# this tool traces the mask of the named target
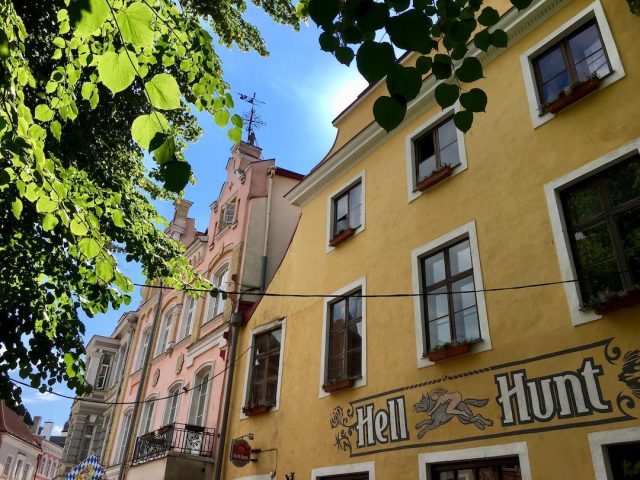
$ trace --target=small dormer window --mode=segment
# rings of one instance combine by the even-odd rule
[[[234,199],[228,202],[223,206],[221,211],[220,220],[218,224],[218,233],[222,231],[229,226],[234,224],[236,220],[236,200]]]

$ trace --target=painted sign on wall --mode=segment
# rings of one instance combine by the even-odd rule
[[[640,349],[628,351],[623,357],[621,349],[613,345],[613,338],[564,350],[434,379],[418,384],[399,388],[350,402],[348,406],[337,406],[331,414],[330,425],[335,431],[335,446],[353,457],[392,450],[448,444],[510,435],[531,433],[632,420],[639,417],[634,397],[640,398]]]

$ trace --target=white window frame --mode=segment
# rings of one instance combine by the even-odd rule
[[[415,249],[411,253],[413,292],[417,294],[422,292],[422,275],[420,263],[422,258],[429,253],[440,250],[442,246],[460,237],[468,236],[471,252],[475,290],[484,290],[482,275],[475,220],[454,230],[443,235],[430,242]],[[418,368],[428,367],[436,364],[423,356],[427,337],[424,314],[424,299],[419,294],[414,297],[414,312],[416,336],[416,344],[417,364]],[[481,339],[471,345],[471,354],[490,350],[492,347],[484,292],[478,291],[476,295],[478,318]]]
[[[415,171],[415,141],[449,117],[453,117],[454,113],[459,110],[459,103],[454,107],[446,109],[431,117],[427,121],[407,135],[405,138],[405,143],[406,153],[405,158],[406,162],[407,188],[408,202],[410,203],[422,196],[425,192],[415,190],[417,182]],[[460,164],[454,167],[451,176],[452,177],[461,173],[468,168],[465,144],[464,133],[456,128],[457,141],[460,160]]]
[[[364,298],[361,298],[362,320],[362,376],[354,382],[351,388],[358,388],[367,385],[367,317],[366,310],[367,306],[366,297],[366,277],[361,277],[350,284],[332,293],[330,297],[324,298],[323,307],[321,346],[321,356],[319,390],[319,398],[327,397],[331,394],[324,391],[323,386],[326,381],[326,377],[328,357],[329,312],[330,306],[335,301],[335,295],[344,295],[359,289]]]
[[[604,46],[613,72],[602,80],[596,92],[603,89],[625,77],[625,72],[601,3],[597,0],[533,46],[520,56],[520,60],[533,128],[537,128],[555,117],[550,111],[540,115],[540,100],[536,82],[534,65],[532,60],[547,49],[561,40],[594,18],[598,25]]]
[[[10,477],[10,472],[15,465],[14,464],[14,457],[11,455],[7,455],[5,462],[3,466],[3,473]]]
[[[163,317],[160,331],[158,337],[154,357],[157,357],[166,351],[170,342],[174,339],[172,338],[173,330],[175,325],[174,320],[180,316],[178,315],[180,307],[179,305],[175,305],[166,311]]]
[[[121,380],[124,374],[124,369],[126,361],[128,343],[124,343],[119,349],[117,355],[116,370],[114,373],[115,376],[114,379]]]
[[[212,320],[217,316],[224,313],[224,308],[225,300],[222,299],[222,295],[218,294],[215,298],[209,294],[206,309],[206,316],[203,323],[206,323]],[[217,268],[211,276],[211,283],[218,288],[227,289],[221,284],[225,283],[229,283],[230,262],[228,261]],[[219,305],[222,305],[222,310],[218,313]],[[226,281],[222,281],[226,274]]]
[[[599,480],[613,480],[608,454],[606,447],[612,445],[621,444],[640,441],[640,427],[633,427],[628,428],[589,433],[588,436],[595,476]]]
[[[102,354],[99,365],[96,377],[96,390],[104,390],[108,388],[110,384],[109,379],[110,381],[111,368],[114,358],[114,353],[107,352]],[[109,362],[105,364],[105,356],[109,356]],[[102,383],[103,384],[99,384],[101,377],[103,378]],[[104,375],[102,375],[103,367],[105,371]]]
[[[126,453],[124,450],[126,446],[127,439],[130,434],[131,430],[132,423],[133,409],[129,409],[123,413],[119,433],[120,431],[118,446],[115,451],[114,464],[118,465],[122,463],[124,459]]]
[[[359,182],[361,185],[361,224],[355,231],[354,236],[360,234],[365,228],[366,197],[365,184],[365,171],[363,170],[351,178],[337,189],[332,192],[327,198],[327,214],[326,237],[326,252],[329,253],[336,249],[329,244],[333,237],[334,200],[339,196],[344,193]]]
[[[198,403],[199,403],[196,399],[197,385],[203,382],[198,380],[198,376],[204,373],[205,369],[209,371],[208,382],[207,380],[203,415],[202,416],[202,427],[206,426],[212,387],[214,371],[214,363],[205,363],[195,372],[193,377],[189,408],[187,419],[187,423],[193,425],[197,425],[195,422],[195,415],[197,415]],[[198,390],[198,396],[200,393]]]
[[[138,436],[154,431],[153,425],[155,410],[155,405],[157,402],[155,394],[149,396],[144,402],[142,407],[142,411],[140,419],[140,423],[138,429]],[[144,425],[147,423],[148,427]]]
[[[271,411],[278,411],[280,404],[281,384],[282,382],[284,350],[285,346],[286,326],[287,321],[286,317],[256,327],[250,331],[252,350],[246,361],[244,384],[244,388],[240,410],[240,418],[243,419],[249,418],[241,409],[246,406],[250,390],[250,386],[253,363],[253,348],[255,336],[264,332],[281,328],[281,336],[278,379],[276,395],[276,401],[275,405],[271,407]]]
[[[26,461],[26,457],[20,453],[17,455],[15,468],[13,470],[13,475],[9,478],[18,479],[24,467]]]
[[[521,475],[521,480],[532,480],[531,467],[530,469],[528,450],[526,442],[519,442],[515,443],[502,444],[473,448],[454,450],[436,452],[422,453],[418,455],[419,480],[435,480],[430,473],[430,466],[436,464],[448,462],[456,462],[517,456],[519,460]]]
[[[152,334],[152,326],[150,325],[143,329],[138,352],[138,356],[136,362],[136,371],[141,370],[146,359],[147,352],[150,347],[150,343]]]
[[[366,462],[342,465],[324,467],[312,469],[310,477],[311,480],[317,480],[327,476],[333,476],[346,474],[367,473],[369,476],[369,480],[375,480],[375,463],[372,461]]]
[[[590,310],[581,310],[581,299],[578,282],[574,281],[578,278],[575,266],[570,242],[567,233],[567,229],[562,207],[560,192],[569,187],[589,177],[609,168],[626,159],[640,152],[640,138],[630,142],[615,150],[557,179],[547,183],[544,187],[555,246],[557,253],[561,276],[563,281],[572,323],[575,326],[600,319],[603,317]]]
[[[216,236],[224,231],[229,227],[234,225],[237,221],[238,200],[237,197],[233,197],[223,204],[220,210],[218,229]],[[227,207],[233,203],[233,217],[229,223],[225,221]]]
[[[181,393],[182,381],[180,380],[175,382],[168,388],[167,393],[167,398],[165,402],[165,407],[163,415],[163,426],[169,425],[176,422],[179,416],[180,400],[182,395]],[[176,390],[175,400],[176,402],[175,413],[175,417],[173,421],[169,421],[170,406],[173,399],[174,398],[171,393],[172,390]]]
[[[197,298],[193,298],[185,294],[185,301],[183,307],[183,311],[181,324],[180,329],[180,334],[178,340],[179,342],[191,335],[195,322],[195,318],[197,314],[198,300]],[[191,320],[187,321],[190,316],[191,316]]]
[[[25,463],[22,474],[22,480],[27,480],[29,474],[31,469],[31,467],[30,463]]]

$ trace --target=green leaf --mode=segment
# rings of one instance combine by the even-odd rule
[[[424,75],[428,73],[431,70],[433,62],[431,58],[427,56],[420,56],[416,61],[416,67],[419,72]]]
[[[114,277],[114,271],[110,261],[103,258],[99,258],[96,263],[96,274],[102,281],[109,284]]]
[[[61,129],[62,131],[61,124],[57,121],[53,121],[49,126],[50,129],[55,138],[59,141],[60,141],[61,135]]]
[[[383,78],[391,67],[395,62],[395,54],[392,45],[387,42],[379,43],[371,41],[366,41],[360,47],[356,56],[357,67],[362,76],[371,84]]]
[[[456,71],[456,77],[463,82],[470,83],[480,79],[483,77],[483,70],[481,62],[477,58],[473,57],[466,57],[463,61],[460,67]]]
[[[12,201],[12,211],[16,219],[20,219],[21,213],[23,209],[23,205],[22,201],[18,198],[16,198],[16,199]]]
[[[235,127],[230,129],[227,133],[230,140],[235,143],[239,143],[241,141],[242,137],[242,128],[238,127]]]
[[[36,204],[36,211],[39,213],[44,213],[53,212],[57,208],[58,204],[57,202],[45,196],[41,196],[38,200]]]
[[[137,63],[134,56],[129,57],[125,49],[121,49],[120,53],[117,54],[111,51],[107,52],[101,56],[98,62],[98,71],[100,79],[105,86],[114,94],[123,90],[130,86],[134,79],[136,74]]]
[[[109,7],[106,0],[71,0],[69,4],[69,15],[72,25],[74,25],[78,34],[85,37],[95,34],[106,20],[109,14]]]
[[[330,24],[338,14],[339,10],[339,0],[309,0],[308,5],[308,11],[309,15],[314,22],[319,25],[323,25]]]
[[[384,27],[386,22],[389,17],[389,12],[385,5],[380,3],[374,3],[372,4],[367,4],[366,8],[359,9],[356,15],[357,24],[360,29],[365,32],[374,32]]]
[[[35,118],[43,122],[49,122],[53,117],[55,112],[50,109],[47,105],[41,104],[35,107]]]
[[[432,25],[432,20],[422,12],[416,9],[412,9],[391,18],[386,22],[386,29],[393,44],[398,48],[405,50],[419,52],[425,54],[431,50],[431,40],[428,32]]]
[[[508,44],[508,35],[504,30],[498,29],[490,34],[490,42],[494,47],[499,48],[506,48]]]
[[[487,102],[487,97],[486,93],[482,90],[478,88],[472,88],[469,92],[463,93],[460,97],[460,102],[463,107],[467,110],[474,112],[484,112],[486,108]]]
[[[114,224],[115,225],[120,228],[124,228],[125,227],[123,211],[117,210],[112,212],[112,220]]]
[[[483,9],[481,13],[478,17],[478,21],[481,25],[489,27],[495,25],[499,21],[500,17],[499,12],[495,9],[488,6]]]
[[[474,45],[478,48],[483,51],[487,51],[491,44],[490,35],[489,30],[485,29],[475,34],[474,39]]]
[[[243,124],[243,120],[241,116],[237,114],[235,114],[231,117],[231,121],[234,126],[239,128],[243,128],[244,122]]]
[[[435,97],[437,102],[442,109],[448,108],[456,102],[459,96],[460,92],[458,85],[444,83],[440,83],[435,89]]]
[[[415,67],[404,67],[398,64],[394,64],[389,71],[386,82],[389,93],[393,96],[401,96],[407,102],[413,99],[419,94],[422,83],[422,79],[421,75]]]
[[[160,173],[164,181],[164,186],[167,190],[178,193],[182,191],[189,181],[191,174],[191,167],[187,162],[175,160],[166,163],[161,166]]]
[[[153,151],[150,147],[152,141],[158,134],[162,134],[168,129],[168,123],[165,116],[159,112],[154,112],[148,115],[141,115],[136,118],[132,124],[131,131],[132,137],[135,142],[143,148],[149,151]]]
[[[8,37],[3,29],[0,29],[0,58],[8,58],[10,54],[10,50]]]
[[[85,223],[78,217],[75,215],[70,224],[71,233],[77,236],[84,236],[88,233],[88,229]]]
[[[410,0],[385,0],[385,2],[389,7],[394,9],[396,12],[400,12],[405,10],[409,8],[410,4]]]
[[[149,96],[152,105],[156,108],[164,110],[172,110],[180,107],[180,90],[175,78],[168,74],[163,73],[155,75],[150,81],[145,83],[145,87]]]
[[[230,119],[230,114],[228,110],[223,109],[216,112],[213,117],[215,122],[219,127],[224,128],[228,123]]]
[[[388,132],[392,130],[401,124],[406,112],[407,105],[400,100],[392,97],[382,96],[375,101],[373,108],[374,117],[377,123]]]
[[[528,7],[529,7],[533,0],[510,0],[514,7],[515,7],[519,10],[522,10]]]
[[[319,37],[319,41],[321,50],[328,52],[334,52],[340,45],[339,39],[332,33],[328,32],[323,32]]]
[[[55,227],[59,222],[58,217],[55,215],[51,213],[47,213],[44,217],[42,223],[43,229],[46,231],[50,231],[54,229]]]
[[[142,2],[136,1],[123,10],[120,10],[116,16],[117,22],[125,42],[132,44],[137,47],[145,47],[151,45],[154,39],[154,32],[151,27],[151,23],[153,14],[150,8]]]
[[[456,112],[454,116],[454,123],[459,130],[465,133],[470,129],[473,121],[473,112],[466,110],[461,110],[463,111]]]
[[[353,50],[349,47],[339,47],[335,53],[336,59],[342,64],[349,66],[353,60],[354,56]]]
[[[158,164],[163,164],[173,160],[175,155],[175,142],[172,137],[168,137],[160,146],[153,150],[153,154],[155,159]]]
[[[85,100],[89,100],[93,95],[96,90],[97,87],[95,83],[89,82],[84,82],[81,89],[81,94],[83,99]]]
[[[451,59],[447,55],[441,54],[435,54],[432,67],[432,71],[437,80],[447,79],[451,76],[452,72],[452,68]]]
[[[80,240],[78,244],[81,253],[90,259],[94,258],[100,253],[101,249],[99,243],[93,238],[88,237]]]

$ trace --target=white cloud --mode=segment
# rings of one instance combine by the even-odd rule
[[[26,404],[30,404],[47,403],[59,400],[56,396],[50,393],[46,392],[45,393],[37,392],[35,396],[25,396],[22,401]]]
[[[53,429],[52,430],[52,435],[55,436],[59,436],[61,435],[63,426],[61,425],[54,425]]]

